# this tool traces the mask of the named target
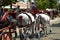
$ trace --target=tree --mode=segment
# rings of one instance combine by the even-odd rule
[[[51,8],[57,8],[57,0],[36,0],[35,3],[37,7],[38,8],[42,10],[42,9]]]
[[[3,0],[2,5],[3,6],[8,5],[12,3],[15,3],[15,0]]]
[[[55,8],[57,5],[57,0],[49,0],[49,8]]]
[[[2,5],[3,0],[0,0],[0,8]]]
[[[12,3],[16,3],[16,0],[3,0],[2,5],[3,6],[10,5],[11,10],[12,8]]]

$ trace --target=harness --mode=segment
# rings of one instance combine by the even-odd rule
[[[32,23],[31,17],[27,14],[27,13],[23,13],[26,14],[28,16]]]

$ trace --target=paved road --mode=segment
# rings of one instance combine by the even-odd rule
[[[47,37],[43,37],[39,40],[60,40],[60,18],[56,18],[53,20],[51,20],[51,24],[52,30],[53,30],[51,34],[47,34],[49,35]]]
[[[51,21],[52,33],[49,33],[49,31],[47,37],[44,37],[44,34],[40,39],[36,38],[30,39],[29,38],[26,40],[60,40],[60,18],[54,18],[56,19],[52,20]],[[19,40],[19,38],[16,39]]]

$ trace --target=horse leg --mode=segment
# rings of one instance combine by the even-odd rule
[[[13,31],[15,36],[13,40],[16,40],[17,36],[17,33],[15,29],[15,32],[13,28]]]
[[[15,30],[15,38],[17,38],[17,32]]]
[[[47,27],[44,27],[44,32],[46,38],[47,36]]]
[[[44,36],[47,37],[47,26],[46,25],[42,25],[42,28],[41,26],[43,33],[44,31]]]
[[[52,32],[52,28],[50,26],[50,22],[48,23],[49,29],[50,34]]]
[[[17,37],[16,26],[15,26],[13,30],[15,34],[15,40]]]
[[[22,28],[21,30],[20,28],[19,33],[20,40],[24,40],[24,34],[22,32]]]
[[[28,39],[27,38],[28,32],[28,28],[23,28],[24,32],[22,33],[24,37],[24,40]]]
[[[37,31],[38,37],[40,40],[40,30],[39,25]]]
[[[27,27],[30,27],[25,30],[27,30],[26,33],[29,33],[29,35],[30,33],[29,38],[33,38],[34,36],[34,23],[33,23]]]
[[[21,29],[19,29],[19,34],[20,40],[22,40],[21,35]]]
[[[42,29],[41,30],[42,25],[40,24],[36,25],[38,26],[37,29],[38,37],[40,40],[40,36]]]
[[[36,29],[36,25],[34,23],[32,26],[32,37],[35,37]]]
[[[52,32],[52,28],[49,26],[49,32],[51,33]]]

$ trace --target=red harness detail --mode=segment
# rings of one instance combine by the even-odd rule
[[[39,11],[36,7],[35,9],[30,12],[33,14],[33,15],[39,12]]]
[[[19,20],[22,20],[23,16],[19,16]]]

